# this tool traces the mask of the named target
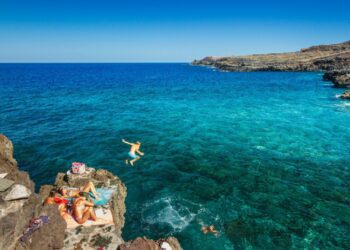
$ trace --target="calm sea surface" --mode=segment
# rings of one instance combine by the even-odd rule
[[[16,158],[22,170],[28,171],[37,185],[53,183],[57,172],[67,170],[73,161],[82,161],[91,166],[108,169],[121,178],[128,188],[126,222],[122,236],[127,240],[143,235],[153,238],[173,235],[179,239],[185,250],[192,249],[350,249],[350,103],[335,98],[342,91],[332,88],[328,82],[322,82],[322,73],[225,73],[186,64],[0,64],[0,131],[14,141]],[[120,142],[122,138],[132,141],[140,140],[145,155],[133,168],[123,164],[129,148]],[[200,233],[201,225],[214,224],[221,233],[218,238]]]

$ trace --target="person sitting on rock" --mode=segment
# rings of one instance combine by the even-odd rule
[[[81,195],[88,196],[89,192],[91,192],[97,201],[98,200],[101,198],[98,195],[94,185],[93,182],[89,181],[87,184],[80,188],[68,187],[62,187],[57,190],[62,194],[63,197],[68,197],[73,198],[83,196]]]
[[[122,142],[131,146],[130,150],[128,154],[131,159],[132,160],[126,159],[125,162],[126,164],[130,163],[131,165],[132,167],[136,161],[140,159],[140,156],[142,156],[145,154],[139,150],[141,145],[141,142],[137,141],[136,143],[131,143],[123,139],[122,138]],[[140,155],[137,155],[138,154]]]
[[[203,233],[204,234],[211,233],[215,235],[217,238],[219,234],[219,231],[215,230],[214,225],[209,225],[211,226],[203,226],[201,230]]]
[[[95,203],[87,201],[85,197],[81,196],[81,197],[75,199],[73,206],[72,212],[74,217],[77,222],[77,223],[82,224],[86,222],[86,221],[90,219],[94,221],[96,220],[96,215],[93,208],[94,204]]]

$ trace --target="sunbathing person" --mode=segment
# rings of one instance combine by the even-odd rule
[[[203,226],[201,230],[203,233],[204,234],[211,233],[215,235],[217,237],[218,237],[219,231],[215,230],[214,225],[209,225],[211,226]]]
[[[68,205],[67,207],[68,200],[65,199],[60,196],[57,192],[53,190],[53,191],[50,192],[49,196],[45,199],[44,204],[45,205],[51,205],[56,204],[58,207],[59,212],[62,217],[63,217],[70,213],[68,213]]]
[[[69,197],[71,198],[80,197],[82,192],[83,193],[87,194],[90,192],[92,193],[95,198],[95,199],[99,200],[100,199],[95,188],[94,184],[90,181],[87,184],[80,188],[68,187],[63,187],[59,188],[59,192],[61,193],[63,197]]]
[[[130,161],[130,163],[133,167],[134,162],[135,162],[141,158],[139,157],[144,155],[144,153],[139,150],[141,145],[141,142],[137,141],[136,143],[131,143],[123,139],[122,138],[122,142],[131,146],[130,150],[128,154],[131,159],[132,160],[126,159],[125,162],[127,165]],[[138,154],[140,155],[137,155]]]
[[[72,210],[74,217],[77,222],[77,223],[82,224],[86,222],[86,221],[90,219],[94,221],[96,220],[96,215],[93,208],[94,204],[94,203],[87,201],[85,197],[78,197],[80,198],[76,198],[73,204],[73,208]]]

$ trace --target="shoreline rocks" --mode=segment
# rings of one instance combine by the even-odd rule
[[[349,88],[350,86],[350,69],[348,70],[338,70],[326,72],[323,77],[323,79],[327,81],[331,81],[334,83],[334,87],[341,88]],[[350,65],[349,66],[350,68]]]
[[[338,97],[342,99],[350,100],[350,90],[346,91],[341,95]]]
[[[13,146],[11,141],[0,133],[0,187],[3,187],[0,192],[0,249],[5,250],[23,250],[27,249],[34,250],[59,249],[95,249],[99,248],[104,249],[161,249],[160,244],[165,241],[171,246],[172,250],[181,250],[182,248],[176,238],[170,237],[166,239],[155,240],[151,240],[144,238],[139,238],[125,243],[122,237],[122,231],[125,221],[124,215],[126,210],[125,205],[125,198],[127,194],[127,190],[124,184],[118,177],[107,171],[102,169],[97,170],[93,169],[86,174],[78,175],[62,173],[58,173],[54,185],[43,185],[40,189],[39,195],[34,192],[34,184],[27,173],[19,170],[16,161],[13,157]],[[56,205],[43,205],[43,201],[55,186],[81,187],[89,181],[92,181],[97,188],[105,188],[112,189],[113,193],[108,205],[103,206],[103,209],[109,209],[111,213],[111,223],[95,225],[68,227],[67,221],[60,214]],[[30,220],[34,217],[38,217],[43,215],[49,217],[49,222],[43,225],[37,230],[32,233],[28,240],[22,242],[20,239],[23,233],[28,226]],[[150,248],[134,248],[138,246],[144,246],[146,241]]]
[[[325,72],[323,79],[328,81],[332,81],[337,88],[345,88],[350,87],[350,41],[342,43],[329,45],[321,45],[303,49],[297,52],[263,54],[242,56],[216,57],[209,56],[199,60],[195,60],[191,63],[194,65],[214,67],[221,70],[228,71],[246,72],[261,71],[293,71],[297,72],[312,71],[320,71]]]

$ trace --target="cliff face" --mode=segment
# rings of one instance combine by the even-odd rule
[[[102,169],[98,170],[93,169],[88,173],[81,175],[68,175],[64,173],[58,173],[54,185],[45,185],[40,188],[40,196],[34,192],[34,184],[26,172],[19,171],[16,160],[13,157],[13,146],[10,140],[0,134],[0,250],[25,249],[41,250],[52,249],[95,249],[99,248],[106,249],[128,249],[161,250],[161,245],[165,240],[173,250],[178,250],[182,249],[178,241],[172,237],[155,241],[144,238],[138,238],[132,241],[125,243],[121,236],[125,220],[124,215],[126,210],[125,205],[125,199],[127,192],[125,185],[118,177],[107,171]],[[98,188],[102,188],[113,190],[112,196],[108,204],[99,209],[101,213],[110,212],[110,221],[86,226],[76,225],[74,221],[62,217],[59,212],[56,205],[42,205],[44,200],[55,186],[80,187],[90,181]],[[31,219],[40,216],[48,216],[49,222],[45,224],[37,230],[33,232],[27,240],[21,241],[20,239],[28,224]]]
[[[41,200],[39,196],[34,193],[34,185],[27,173],[18,170],[17,163],[13,156],[13,145],[6,137],[0,134],[0,174],[8,174],[0,180],[1,185],[0,194],[0,249],[59,249],[63,247],[65,224],[56,207],[45,207],[41,206]],[[54,223],[45,224],[40,231],[34,232],[30,241],[21,243],[19,239],[32,217],[37,217],[40,215],[47,215]]]
[[[336,87],[350,87],[350,41],[338,44],[314,46],[306,49],[302,49],[298,52],[283,53],[263,54],[243,56],[217,57],[206,57],[200,60],[196,60],[192,62],[193,65],[210,66],[227,71],[238,71],[242,72],[259,71],[326,71],[325,80],[329,80],[333,81]]]

